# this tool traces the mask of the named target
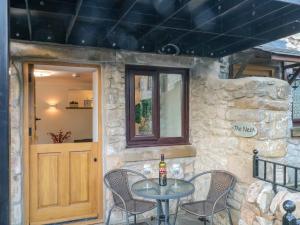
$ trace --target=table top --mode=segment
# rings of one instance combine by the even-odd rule
[[[168,178],[167,181],[167,185],[165,186],[160,186],[159,184],[159,180],[157,179],[147,179],[141,180],[137,182],[132,185],[132,191],[137,195],[144,198],[162,200],[174,199],[178,199],[187,196],[191,194],[195,191],[195,189],[194,185],[190,182],[184,180],[178,179]]]

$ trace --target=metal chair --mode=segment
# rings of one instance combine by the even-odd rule
[[[156,207],[156,203],[149,201],[142,200],[133,198],[132,194],[130,190],[128,179],[128,174],[136,175],[142,177],[143,179],[147,179],[147,177],[140,173],[135,171],[124,169],[117,169],[109,172],[105,174],[104,178],[104,182],[107,188],[112,192],[114,204],[110,210],[109,209],[109,214],[107,220],[105,224],[109,225],[111,214],[114,208],[117,208],[122,211],[126,212],[126,224],[129,225],[129,216],[134,216],[134,224],[136,224],[136,216],[143,213],[151,210]]]
[[[229,208],[227,204],[228,193],[232,190],[236,182],[236,179],[234,175],[228,172],[220,170],[212,170],[214,171],[209,171],[198,174],[191,178],[188,182],[193,182],[198,178],[204,175],[209,174],[211,175],[209,189],[208,194],[206,200],[189,202],[188,203],[180,204],[180,201],[177,202],[175,217],[175,225],[179,206],[186,212],[196,216],[206,224],[207,218],[210,217],[211,219],[211,225],[213,225],[214,214],[218,213],[222,211],[226,210],[229,218],[230,225],[233,225],[231,214]]]

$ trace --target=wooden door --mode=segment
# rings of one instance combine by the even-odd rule
[[[31,145],[30,152],[30,218],[31,224],[46,224],[53,222],[79,219],[84,218],[97,217],[97,177],[98,166],[97,159],[97,143],[67,143],[65,144],[43,144]]]

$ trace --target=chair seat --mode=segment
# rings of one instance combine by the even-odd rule
[[[151,210],[155,208],[156,207],[156,203],[155,202],[140,200],[137,199],[127,200],[126,203],[127,211],[131,214],[140,214]],[[123,204],[121,204],[116,205],[116,206],[123,210],[125,210]]]
[[[189,213],[193,214],[200,217],[205,217],[210,216],[212,215],[213,205],[215,203],[208,201],[195,201],[197,202],[193,202],[185,203],[180,205],[181,208]],[[225,207],[224,204],[217,204],[214,210],[214,213],[217,213],[226,209],[226,205]]]

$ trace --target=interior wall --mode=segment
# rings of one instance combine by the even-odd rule
[[[37,143],[52,143],[51,139],[48,133],[51,132],[57,133],[61,128],[64,132],[71,131],[71,138],[67,142],[72,142],[79,139],[91,139],[93,135],[92,133],[93,127],[93,109],[65,109],[69,106],[68,93],[69,90],[93,90],[92,82],[83,82],[72,77],[66,78],[59,78],[59,75],[40,78],[36,78],[36,116],[42,120],[37,121]],[[92,76],[92,74],[85,74],[88,76]],[[54,107],[50,105],[57,105]]]

